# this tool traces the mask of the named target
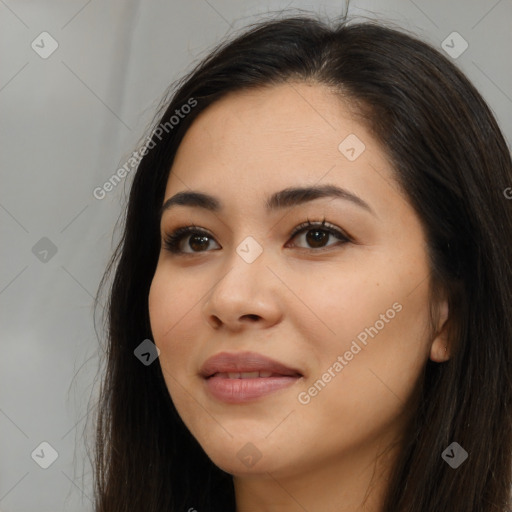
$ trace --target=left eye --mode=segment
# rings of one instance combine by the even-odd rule
[[[164,240],[165,249],[172,253],[177,254],[190,254],[206,252],[212,241],[217,245],[217,249],[221,248],[209,233],[195,226],[186,226],[177,229],[172,233],[166,236]],[[310,250],[321,249],[335,244],[335,242],[325,245],[331,236],[343,244],[351,241],[350,237],[346,235],[339,229],[331,225],[327,225],[325,221],[314,223],[308,221],[296,227],[291,236],[291,241],[295,238],[303,239],[310,246],[304,248]],[[187,239],[189,243],[184,243]]]
[[[349,242],[349,238],[336,228],[325,228],[321,223],[316,227],[311,227],[311,225],[295,231],[292,239],[297,237],[297,238],[305,240],[309,246],[305,249],[315,249],[324,247],[328,247],[335,244],[335,240],[332,244],[325,245],[328,239],[333,237],[343,243]]]
[[[296,228],[292,234],[292,239],[297,237],[304,239],[309,246],[305,249],[313,249],[327,247],[335,244],[335,240],[332,244],[325,245],[325,242],[331,237],[333,237],[343,244],[349,242],[350,238],[338,229],[331,225],[326,225],[325,220],[321,223],[311,223],[308,219],[308,222],[302,224]]]

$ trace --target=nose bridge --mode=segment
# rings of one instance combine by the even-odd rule
[[[231,297],[250,295],[254,295],[259,293],[258,287],[268,281],[266,264],[268,264],[268,252],[264,251],[263,247],[255,238],[248,236],[234,248],[226,261],[224,277],[218,282],[213,291],[228,291]]]
[[[204,313],[208,319],[215,317],[224,323],[235,323],[240,321],[243,317],[258,318],[274,321],[279,315],[276,291],[271,281],[275,278],[267,267],[269,263],[269,254],[255,238],[248,236],[232,249],[231,253],[225,260],[219,279],[211,288],[204,306]]]

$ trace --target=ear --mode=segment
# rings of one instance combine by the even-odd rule
[[[431,342],[430,353],[430,359],[435,362],[444,362],[450,359],[449,332],[448,326],[449,314],[449,308],[447,300],[443,300],[439,307],[439,317],[436,329],[436,335]]]

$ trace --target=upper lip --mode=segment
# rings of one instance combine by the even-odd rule
[[[266,356],[253,352],[241,352],[235,353],[221,352],[207,359],[201,368],[200,373],[202,377],[207,378],[217,373],[227,373],[265,371],[287,376],[302,376],[302,374],[296,369],[283,364]]]

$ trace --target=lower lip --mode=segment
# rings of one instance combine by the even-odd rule
[[[207,388],[214,397],[221,401],[228,403],[242,403],[251,401],[292,385],[301,377],[284,376],[278,377],[236,379],[232,379],[224,377],[214,376],[204,380]]]

